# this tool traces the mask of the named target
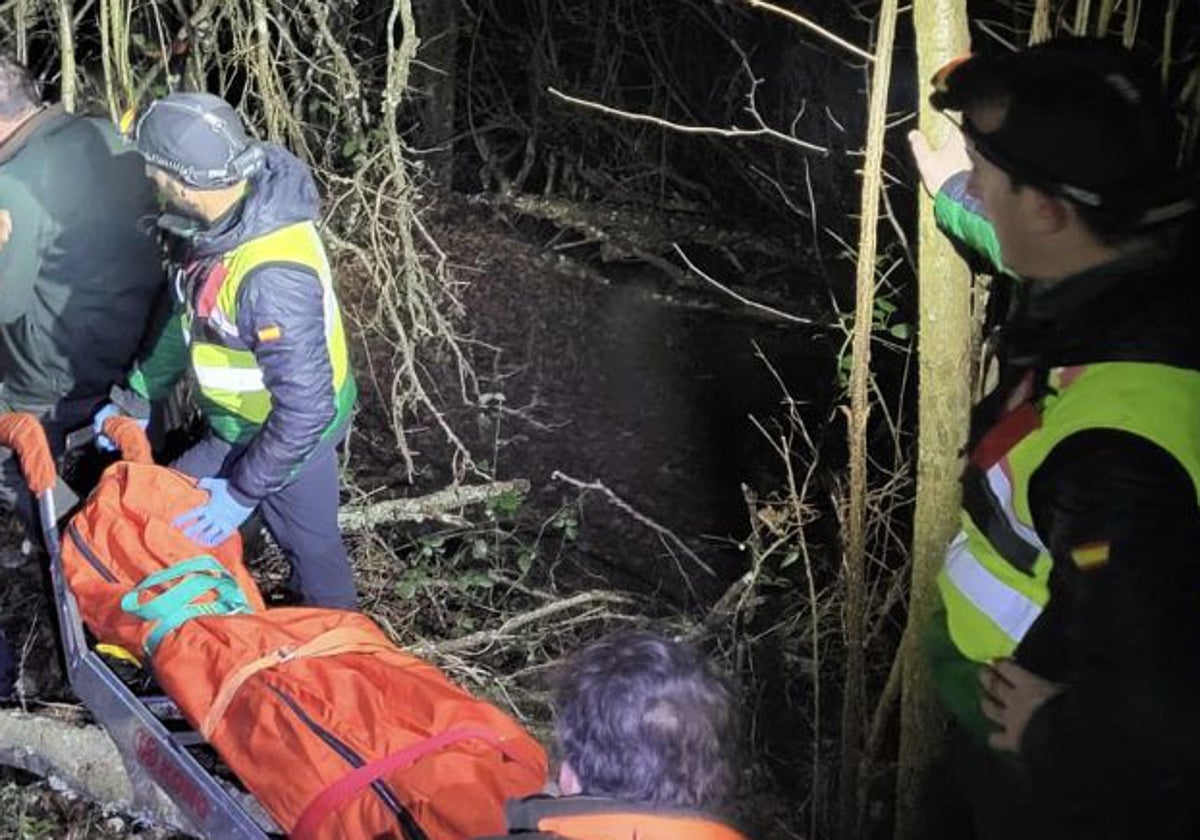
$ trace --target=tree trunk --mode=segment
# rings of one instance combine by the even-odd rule
[[[870,406],[870,347],[877,276],[877,241],[880,197],[883,184],[882,167],[887,121],[887,108],[898,5],[897,0],[884,0],[880,10],[876,48],[872,67],[861,197],[860,227],[857,254],[855,318],[852,339],[853,364],[849,382],[849,494],[847,503],[844,574],[846,596],[843,611],[846,650],[844,672],[839,790],[840,837],[857,838],[863,821],[862,764],[866,709],[866,666],[868,583],[866,579],[867,553],[867,435]]]
[[[421,39],[420,62],[414,63],[412,85],[422,98],[420,109],[421,114],[417,145],[422,152],[430,176],[436,183],[449,187],[452,174],[452,141],[455,134],[456,101],[457,21],[457,3],[452,0],[415,0],[413,7],[417,31]]]
[[[60,52],[60,98],[65,111],[74,112],[76,105],[76,62],[73,19],[74,14],[72,0],[58,0],[55,7],[58,21],[58,44]]]
[[[937,603],[935,580],[945,546],[955,531],[960,500],[960,453],[966,438],[971,396],[973,329],[970,276],[965,265],[935,226],[931,201],[922,193],[920,198],[919,275],[919,380],[917,492],[912,550],[912,575],[908,622],[901,648],[902,678],[897,790],[896,833],[897,840],[924,837],[921,802],[925,783],[943,748],[945,724],[920,647],[921,631]],[[929,78],[947,61],[967,51],[969,41],[965,0],[914,0],[920,90],[926,92]],[[952,129],[948,121],[922,101],[919,127],[935,146],[941,144]]]
[[[1034,45],[1039,44],[1049,39],[1052,35],[1051,18],[1051,5],[1050,0],[1037,0],[1031,26],[1029,44]]]

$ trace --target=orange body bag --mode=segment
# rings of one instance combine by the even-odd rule
[[[175,517],[205,500],[191,479],[164,467],[123,462],[112,466],[63,532],[63,562],[84,622],[98,640],[143,656],[147,650],[158,683],[276,822],[293,837],[314,840],[459,840],[504,831],[504,801],[537,793],[546,780],[546,757],[540,745],[511,717],[453,684],[434,666],[401,651],[368,617],[352,612],[311,608],[265,609],[261,595],[241,560],[241,541],[236,535],[210,550],[198,546],[171,524]],[[214,574],[241,605],[240,614],[194,616],[163,631],[164,616],[152,611],[198,577]],[[205,574],[169,575],[196,564],[201,554],[212,555]],[[199,595],[193,603],[217,602],[217,592]],[[147,578],[163,582],[147,588]]]

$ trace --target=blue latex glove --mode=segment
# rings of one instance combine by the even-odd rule
[[[97,412],[93,418],[92,427],[95,437],[96,446],[101,450],[107,452],[117,452],[117,446],[103,431],[104,422],[110,417],[123,415],[125,413],[112,401],[105,403]],[[148,425],[148,419],[134,418],[144,431]]]
[[[206,546],[214,546],[228,538],[253,513],[253,507],[246,507],[234,499],[230,492],[227,479],[211,477],[200,479],[197,486],[209,491],[209,498],[205,503],[182,514],[174,519],[173,524],[183,530],[184,534],[194,541]]]

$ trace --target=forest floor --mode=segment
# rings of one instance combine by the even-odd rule
[[[427,221],[463,284],[462,298],[472,332],[463,341],[479,384],[462,399],[455,370],[446,357],[427,360],[447,418],[489,478],[529,480],[529,493],[504,492],[484,504],[424,523],[401,522],[347,535],[364,609],[400,643],[439,664],[472,691],[486,695],[549,741],[548,677],[561,658],[609,628],[651,624],[699,641],[722,657],[741,657],[746,651],[723,636],[712,606],[745,569],[738,546],[747,513],[731,464],[765,460],[752,441],[729,433],[730,418],[779,402],[769,375],[762,393],[729,394],[730,381],[745,382],[759,366],[751,340],[794,351],[794,335],[757,320],[728,316],[704,305],[664,308],[657,289],[615,288],[597,270],[567,258],[488,210],[459,201],[432,211]],[[371,329],[373,295],[350,280],[342,294],[355,344],[362,398],[345,465],[346,505],[432,492],[452,482],[451,448],[429,417],[404,429],[416,470],[407,474],[391,424],[392,351]],[[0,777],[0,838],[163,837],[15,773]],[[71,700],[49,657],[35,655],[55,643],[41,571],[27,565],[0,592],[0,621],[25,655],[22,703],[30,709]],[[757,759],[746,774],[746,820],[757,838],[796,838],[800,779],[788,777],[804,751],[783,742],[805,726],[801,710],[791,710],[765,737],[783,736],[771,748],[773,771]],[[267,594],[279,590],[286,576],[283,560],[268,541],[249,547],[252,569]],[[555,471],[577,474],[583,482],[603,478],[642,518],[615,508],[608,497],[554,478]],[[709,369],[727,364],[731,346],[747,366],[721,379]],[[696,422],[696,405],[724,406],[727,416]],[[769,667],[790,670],[793,653],[774,649]],[[746,685],[753,709],[772,691]],[[816,361],[790,365],[815,381]],[[691,390],[682,403],[677,395],[681,381]],[[728,340],[713,342],[717,322]]]

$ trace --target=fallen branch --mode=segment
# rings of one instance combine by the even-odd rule
[[[741,294],[716,280],[693,263],[687,255],[677,244],[673,244],[674,251],[686,265],[691,272],[744,305],[763,312],[773,317],[799,324],[810,326],[828,326],[812,319],[798,316],[755,301]]]
[[[134,817],[179,830],[187,824],[175,805],[155,788],[149,809],[141,801],[135,806],[135,793],[118,750],[104,730],[96,726],[81,726],[47,717],[28,714],[15,710],[0,710],[0,765],[14,767],[36,775],[102,806],[108,806]]]
[[[526,494],[529,490],[529,482],[523,478],[509,481],[501,481],[478,485],[455,485],[421,497],[393,499],[368,504],[348,506],[340,511],[338,517],[339,526],[344,531],[365,531],[382,524],[404,521],[420,522],[432,519],[458,525],[467,524],[460,518],[449,513],[470,505],[485,503],[507,493]]]
[[[687,636],[690,642],[697,643],[726,626],[737,617],[738,605],[744,593],[750,590],[755,582],[755,573],[752,569],[731,583],[725,592],[709,610],[701,622],[691,629]]]
[[[443,655],[469,650],[479,652],[491,645],[506,640],[521,628],[582,606],[605,604],[630,605],[636,602],[632,597],[609,591],[586,591],[510,618],[495,629],[481,630],[459,638],[433,643],[428,642],[408,647],[415,655],[425,657]]]
[[[557,196],[538,196],[525,193],[511,192],[490,198],[492,204],[515,209],[519,212],[583,234],[587,238],[640,258],[645,254],[660,255],[668,251],[677,242],[702,245],[716,250],[735,249],[789,264],[796,264],[796,247],[747,229],[730,229],[716,226],[712,221],[687,210],[662,212],[633,205],[600,205]],[[667,263],[675,273],[679,267]]]
[[[804,140],[764,125],[753,129],[731,128],[721,128],[713,126],[687,125],[676,123],[653,115],[629,111],[565,94],[553,87],[547,87],[549,93],[565,102],[626,120],[651,124],[679,133],[727,138],[770,138],[804,150],[819,153],[823,155],[829,154],[828,148]]]
[[[552,479],[562,481],[582,490],[595,490],[603,493],[610,503],[676,546],[680,551],[710,576],[716,577],[714,570],[693,551],[672,531],[639,512],[600,481],[584,482],[556,470],[552,474]]]

